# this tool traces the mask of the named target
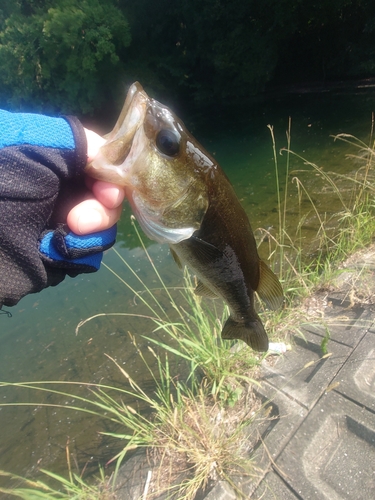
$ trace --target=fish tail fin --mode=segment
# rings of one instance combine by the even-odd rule
[[[223,339],[231,340],[236,339],[240,339],[247,343],[254,351],[264,352],[268,350],[268,338],[262,323],[259,318],[245,323],[236,322],[232,317],[229,317],[224,325],[221,335]]]
[[[275,310],[282,306],[284,299],[283,291],[280,283],[277,277],[264,261],[260,260],[259,263],[260,276],[258,288],[257,287],[256,291],[259,296],[266,304],[268,308]]]

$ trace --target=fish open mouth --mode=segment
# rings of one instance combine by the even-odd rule
[[[125,142],[131,141],[134,136],[135,132],[143,121],[146,105],[149,99],[142,86],[137,81],[129,88],[125,102],[119,117],[111,133],[106,137],[109,143],[115,141],[122,137]]]
[[[139,83],[135,82],[130,87],[122,110],[113,130],[106,136],[107,142],[101,147],[99,152],[93,161],[86,166],[85,172],[90,176],[96,179],[109,181],[119,185],[127,185],[127,169],[125,163],[132,149],[134,139],[138,130],[143,124],[149,100],[148,96]]]

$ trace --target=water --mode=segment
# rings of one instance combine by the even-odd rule
[[[140,335],[154,335],[152,322],[129,316],[102,316],[85,323],[76,335],[76,326],[82,320],[103,312],[141,313],[138,299],[105,267],[100,272],[72,279],[68,278],[59,286],[25,298],[11,310],[12,318],[0,315],[0,380],[14,382],[46,380],[123,384],[124,380],[119,371],[105,355],[110,355],[134,377],[147,387],[151,382],[129,338],[128,331],[135,335],[143,349],[147,344]],[[330,135],[347,131],[367,141],[371,125],[371,113],[375,109],[374,94],[346,94],[292,95],[271,99],[244,118],[221,123],[200,132],[199,138],[206,148],[213,153],[229,177],[249,215],[253,227],[277,227],[277,203],[274,162],[269,124],[274,126],[278,150],[287,145],[285,132],[288,126],[288,116],[292,118],[292,150],[329,171],[351,173],[355,167],[344,156],[351,149],[344,143],[334,142]],[[110,459],[120,444],[102,435],[100,431],[115,430],[108,422],[68,409],[33,405],[0,407],[0,469],[23,475],[30,475],[39,467],[62,473],[66,471],[65,449],[68,442],[73,464],[79,472],[86,464],[88,471]],[[131,225],[129,208],[125,207],[120,226],[116,249],[150,287],[160,287]],[[57,398],[50,394],[12,388],[0,388],[0,403],[25,402],[70,405],[74,404],[74,398],[66,397]],[[146,239],[148,249],[167,286],[181,286],[181,273],[170,257],[167,247],[155,244]],[[324,193],[319,178],[312,172],[301,175],[316,203],[329,213],[340,209],[336,197]],[[112,250],[105,253],[104,262],[138,290],[141,286]],[[291,219],[300,217],[296,205],[297,194],[295,187],[290,183],[288,200]],[[306,241],[316,222],[312,216],[306,220]],[[281,176],[285,171],[285,156],[278,156]],[[291,169],[307,168],[291,157]],[[71,389],[87,396],[89,392],[83,388]],[[169,304],[163,298],[166,309]]]

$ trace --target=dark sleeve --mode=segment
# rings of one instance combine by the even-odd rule
[[[72,117],[57,118],[31,114],[0,112],[0,305],[14,306],[25,294],[39,291],[47,286],[56,284],[63,280],[67,272],[60,269],[46,266],[41,259],[39,249],[39,239],[43,232],[50,227],[54,227],[64,220],[68,208],[65,202],[63,211],[59,202],[62,193],[83,192],[83,172],[86,162],[87,143],[83,127],[77,119]]]

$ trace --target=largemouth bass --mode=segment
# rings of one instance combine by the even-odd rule
[[[261,321],[254,307],[254,291],[272,309],[279,307],[283,301],[283,292],[277,277],[259,257],[250,223],[228,179],[218,164],[189,133],[183,124],[170,109],[148,96],[139,83],[135,83],[130,88],[119,119],[96,158],[87,167],[87,175],[123,186],[133,211],[144,232],[156,242],[169,244],[174,259],[180,266],[187,264],[199,279],[195,292],[202,296],[222,298],[229,305],[230,315],[222,330],[222,339],[241,339],[257,351],[266,351],[268,347],[268,338]]]

